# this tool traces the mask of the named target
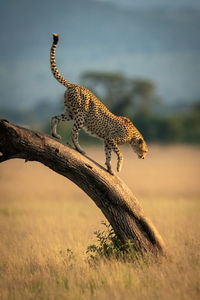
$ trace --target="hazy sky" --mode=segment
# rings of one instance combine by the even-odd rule
[[[199,83],[200,73],[200,0],[109,0],[105,1],[95,0],[16,0],[0,0],[1,7],[0,14],[0,34],[1,38],[0,57],[0,106],[21,107],[33,105],[42,100],[53,101],[60,98],[64,88],[53,79],[49,66],[49,50],[52,40],[51,32],[56,32],[60,33],[60,41],[56,56],[57,63],[60,71],[68,80],[79,83],[81,73],[88,70],[122,72],[129,76],[146,78],[155,81],[159,95],[165,100],[172,101],[179,99],[195,99],[200,98],[200,87]],[[118,8],[111,3],[119,4]]]
[[[198,0],[93,0],[91,1],[102,2],[108,2],[120,5],[120,6],[136,8],[141,8],[168,7],[172,7],[170,8],[177,7],[189,7],[200,8],[200,1]]]

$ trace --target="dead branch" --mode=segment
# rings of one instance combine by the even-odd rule
[[[149,253],[156,255],[165,255],[166,253],[164,242],[150,220],[145,217],[144,213],[137,200],[123,181],[116,176],[111,175],[101,166],[87,157],[81,154],[69,146],[65,145],[51,137],[12,124],[5,120],[0,120],[0,152],[3,154],[0,157],[0,162],[15,158],[20,158],[22,159],[40,162],[56,172],[66,177],[72,181],[88,194],[88,195],[101,210],[122,242],[132,241],[136,250],[142,254]]]

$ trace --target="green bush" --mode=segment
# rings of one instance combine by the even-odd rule
[[[101,258],[108,259],[115,259],[125,261],[133,261],[133,259],[135,259],[139,257],[139,253],[135,250],[134,245],[131,241],[126,242],[128,243],[123,244],[115,233],[113,229],[110,224],[105,223],[107,222],[103,222],[101,223],[105,226],[105,230],[101,231],[95,231],[94,234],[96,236],[97,240],[97,244],[88,245],[86,253],[89,254],[89,261],[96,261]]]

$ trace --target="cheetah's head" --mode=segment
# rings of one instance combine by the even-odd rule
[[[137,153],[138,157],[138,158],[142,159],[140,158],[144,159],[148,151],[148,148],[146,143],[143,138],[138,138],[140,139],[134,138],[133,138],[130,143],[134,151]]]

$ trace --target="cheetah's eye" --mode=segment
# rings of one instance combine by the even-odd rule
[[[137,140],[138,145],[139,144],[142,144],[143,142],[143,140],[141,138]]]

